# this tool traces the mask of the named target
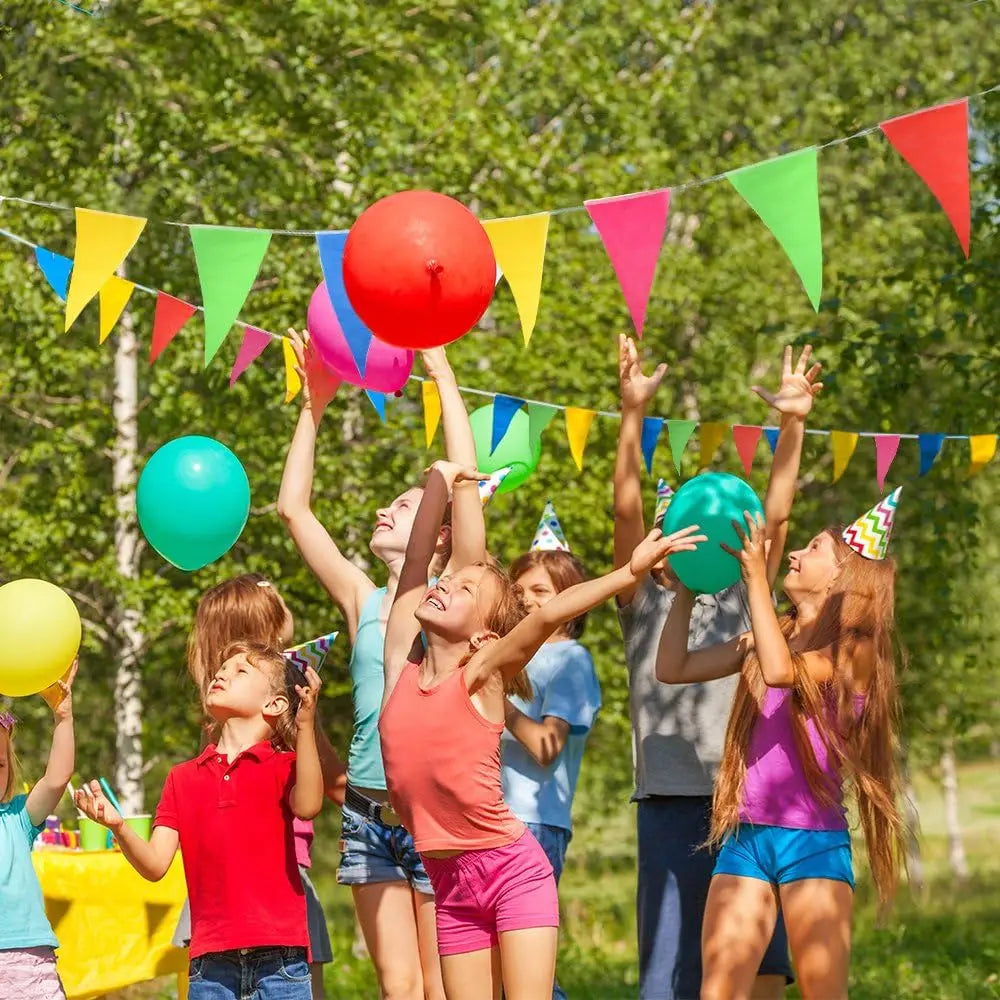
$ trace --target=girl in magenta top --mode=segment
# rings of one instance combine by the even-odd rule
[[[893,657],[895,564],[885,557],[898,491],[846,529],[821,531],[805,548],[792,553],[784,587],[793,609],[778,619],[766,577],[764,525],[747,515],[742,551],[728,550],[739,560],[748,595],[752,630],[724,644],[689,653],[686,638],[694,596],[681,587],[662,634],[657,664],[657,678],[668,683],[701,682],[739,672],[740,676],[714,796],[711,835],[713,843],[722,843],[706,904],[702,937],[703,997],[748,996],[781,905],[801,995],[824,1000],[847,1000],[854,879],[843,791],[845,779],[853,786],[875,888],[883,904],[894,894],[901,854],[901,822],[897,806],[896,736],[897,694]],[[784,528],[772,543],[784,544]]]

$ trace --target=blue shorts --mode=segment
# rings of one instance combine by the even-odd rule
[[[251,994],[264,1000],[312,1000],[311,975],[305,948],[262,947],[207,954],[191,960],[189,966],[189,1000],[239,1000]]]
[[[725,874],[758,879],[776,886],[806,879],[824,879],[844,882],[855,888],[849,831],[820,831],[741,823],[736,832],[725,841],[719,854],[713,874]]]
[[[572,831],[564,828],[546,824],[526,822],[525,824],[542,848],[553,869],[557,885],[563,870],[567,850],[572,836]]]
[[[344,885],[360,885],[389,882],[408,882],[414,890],[430,895],[434,894],[432,885],[410,835],[403,826],[387,826],[365,816],[345,803],[342,809],[342,830],[340,843],[341,859],[337,872],[337,882]]]

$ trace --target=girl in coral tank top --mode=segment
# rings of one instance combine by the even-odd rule
[[[519,589],[502,570],[487,562],[482,506],[474,483],[486,477],[450,463],[433,465],[418,509],[386,630],[384,700],[379,724],[389,799],[412,835],[435,890],[438,945],[448,1000],[493,1000],[503,989],[508,1000],[551,1000],[558,930],[558,902],[552,868],[539,844],[502,801],[500,738],[504,727],[506,693],[526,692],[525,666],[554,630],[632,585],[669,553],[696,547],[695,526],[665,539],[655,530],[635,550],[629,564],[603,577],[570,587],[528,616]],[[449,572],[428,589],[428,568],[452,487],[452,559]]]

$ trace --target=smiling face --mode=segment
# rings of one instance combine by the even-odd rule
[[[207,709],[212,718],[221,722],[228,718],[252,718],[256,716],[278,716],[283,712],[288,700],[283,689],[283,663],[274,664],[244,652],[237,652],[226,659],[217,671],[208,687],[205,700]],[[259,667],[252,661],[256,658],[260,663]]]
[[[371,551],[383,562],[388,562],[405,554],[415,518],[423,493],[422,488],[414,487],[401,494],[387,507],[379,508],[376,512],[376,523],[369,543]]]
[[[827,594],[840,573],[840,563],[833,536],[825,530],[814,537],[805,548],[789,553],[789,570],[784,582],[784,590],[791,600],[797,603],[806,598],[822,598]]]
[[[443,577],[429,589],[414,615],[425,631],[455,641],[469,640],[478,632],[487,631],[485,623],[498,596],[499,583],[494,575],[487,567],[472,565]]]
[[[517,577],[515,582],[519,584],[523,591],[523,598],[529,613],[540,608],[554,597],[558,592],[547,570],[541,565],[535,564]]]

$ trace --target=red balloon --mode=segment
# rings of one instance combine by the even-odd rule
[[[470,331],[483,315],[495,291],[496,267],[492,246],[482,225],[469,210],[452,198],[431,191],[405,191],[383,198],[366,209],[353,225],[345,244],[343,258],[344,286],[354,310],[377,338],[396,347],[419,350],[450,343]]]

